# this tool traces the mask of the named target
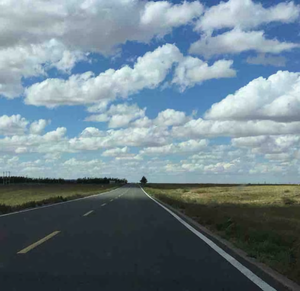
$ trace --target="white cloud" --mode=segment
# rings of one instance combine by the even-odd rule
[[[89,129],[84,130],[80,136],[70,139],[68,142],[70,149],[77,151],[84,151],[97,150],[105,148],[109,148],[125,146],[134,146],[138,147],[149,146],[158,146],[163,145],[168,143],[170,139],[170,135],[166,128],[161,128],[156,126],[152,126],[148,128],[128,128],[115,130],[101,131],[97,129],[87,128]]]
[[[182,90],[186,87],[190,87],[196,84],[209,79],[226,78],[235,76],[235,71],[231,67],[233,61],[221,60],[216,62],[211,66],[197,58],[188,57],[184,57],[177,47],[171,44],[166,44],[151,52],[147,52],[144,56],[138,58],[132,69],[127,65],[117,70],[109,69],[102,73],[96,76],[91,72],[87,72],[79,75],[72,75],[68,80],[58,79],[46,79],[40,83],[36,83],[25,90],[25,103],[30,105],[53,107],[61,105],[66,105],[95,104],[87,108],[88,112],[104,112],[108,104],[117,98],[121,98],[125,99],[130,95],[137,93],[144,89],[155,89],[162,83],[176,64],[175,77],[174,75],[173,84],[177,84]],[[102,122],[108,119],[101,115],[92,117],[93,121],[98,121]]]
[[[129,149],[128,147],[125,147],[121,148],[116,148],[107,150],[102,153],[102,156],[109,157],[127,157],[129,153]]]
[[[216,162],[194,161],[182,161],[179,163],[169,163],[165,166],[164,171],[174,173],[191,172],[197,172],[206,175],[217,175],[232,174],[236,175],[245,171],[242,167],[243,164],[240,159],[231,160]],[[228,184],[228,179],[227,182]]]
[[[226,54],[237,54],[246,51],[256,51],[260,53],[267,53],[278,54],[284,51],[290,51],[295,48],[299,48],[300,46],[299,44],[286,42],[281,42],[276,39],[266,39],[263,31],[253,31],[245,32],[238,28],[232,30],[216,36],[204,36],[199,40],[193,43],[190,47],[189,52],[193,54],[197,54],[202,55],[207,58],[209,58],[215,55]]]
[[[154,124],[158,126],[174,126],[183,124],[192,118],[186,116],[185,112],[178,111],[171,109],[166,109],[158,114],[158,115],[153,121]]]
[[[151,52],[146,53],[143,57],[139,57],[133,68],[125,66],[118,70],[110,69],[102,73],[95,77],[90,71],[80,75],[72,75],[68,80],[56,79],[48,79],[40,83],[36,83],[27,89],[25,103],[33,105],[44,105],[50,107],[61,105],[73,105],[95,103],[103,101],[113,100],[117,97],[126,98],[128,95],[136,93],[144,88],[152,89],[156,88],[165,78],[174,63],[180,61],[182,55],[175,45],[167,44]]]
[[[104,122],[109,122],[108,127],[111,128],[115,128],[128,126],[130,122],[139,118],[143,118],[145,116],[145,112],[146,108],[142,109],[141,109],[135,104],[131,105],[125,104],[119,104],[117,105],[111,105],[109,109],[105,112],[101,114],[92,115],[86,118],[85,121]]]
[[[187,24],[191,22],[194,18],[199,17],[202,13],[204,9],[202,4],[198,1],[190,2],[185,1],[180,4],[174,5],[169,2],[165,1],[160,1],[154,2],[150,1],[146,3],[145,8],[141,16],[140,22],[142,27],[150,31],[152,30],[154,35],[162,36],[166,34],[166,31],[170,31],[170,28],[179,26]],[[158,33],[158,31],[162,31]]]
[[[2,47],[15,46],[21,44],[38,44],[53,38],[58,40],[67,46],[82,51],[95,51],[103,53],[111,53],[115,50],[117,45],[130,41],[149,42],[154,36],[163,36],[172,31],[172,28],[187,24],[202,14],[203,8],[199,2],[184,2],[180,4],[174,5],[166,1],[149,2],[133,0],[116,0],[104,1],[98,0],[92,1],[74,0],[68,0],[64,1],[56,0],[49,2],[42,0],[36,0],[34,5],[29,5],[27,0],[8,0],[1,4],[1,13],[2,25],[0,26],[1,42]]]
[[[206,9],[204,16],[200,18],[196,24],[195,29],[211,32],[218,29],[239,27],[243,29],[248,29],[255,28],[263,24],[274,22],[289,23],[296,21],[299,17],[300,11],[299,5],[295,5],[293,1],[289,2],[284,2],[265,8],[259,3],[249,0],[228,0],[230,1],[223,2],[223,1],[216,5]]]
[[[31,134],[41,134],[45,128],[50,122],[50,121],[42,119],[41,119],[37,121],[35,121],[30,125],[30,129],[29,129]]]
[[[156,156],[160,155],[181,154],[185,154],[199,151],[202,149],[206,148],[208,145],[208,141],[204,139],[200,140],[190,140],[183,142],[175,144],[171,144],[159,147],[152,147],[144,148],[144,149],[140,151],[140,155],[152,155]]]
[[[286,71],[278,71],[276,74],[272,75],[267,79],[260,77],[252,81],[232,95],[229,95],[218,103],[213,104],[210,110],[206,113],[205,117],[210,119],[219,120],[242,120],[265,119],[288,122],[295,121],[300,121],[300,74]]]
[[[131,127],[144,128],[149,127],[153,125],[153,121],[146,116],[144,117],[139,119],[135,121],[130,124]]]
[[[1,18],[0,33],[1,37],[0,48],[0,93],[7,98],[14,98],[23,95],[22,78],[45,76],[48,69],[54,67],[68,74],[78,61],[87,60],[88,52],[97,52],[110,55],[115,53],[119,50],[119,46],[129,41],[148,42],[155,37],[162,37],[171,32],[173,28],[191,23],[203,13],[203,7],[198,1],[192,2],[185,2],[175,5],[165,1],[150,2],[133,0],[90,1],[80,0],[68,0],[64,1],[54,0],[50,3],[42,0],[36,0],[33,7],[27,0],[5,0],[1,5]]]
[[[48,161],[59,160],[61,157],[61,153],[48,153],[44,155],[44,157],[46,160],[46,161],[50,162]]]
[[[196,120],[192,120],[181,126],[173,127],[172,130],[172,134],[174,137],[185,138],[190,138],[209,137],[224,136],[235,137],[252,136],[265,135],[269,134],[272,135],[289,134],[293,134],[300,133],[300,122],[293,122],[287,123],[264,120],[252,121],[254,120],[246,121],[239,121],[231,120],[227,121],[219,120],[205,120],[200,118]]]
[[[87,107],[87,111],[91,113],[104,113],[102,112],[106,111],[108,104],[109,103],[108,100],[107,101],[103,101]]]
[[[78,167],[76,166],[83,167],[99,167],[103,164],[101,160],[97,159],[89,160],[79,160],[75,158],[71,158],[63,163],[64,166],[70,167]]]
[[[6,115],[0,116],[0,135],[22,135],[26,131],[28,123],[29,123],[27,120],[20,115],[19,114],[17,115],[8,116]]]
[[[254,167],[249,170],[249,174],[261,174],[276,173],[280,173],[280,175],[284,175],[285,174],[285,170],[283,166],[270,164],[270,163],[262,163],[254,165]]]
[[[206,174],[210,173],[217,174],[228,173],[232,172],[236,173],[236,163],[240,162],[237,159],[236,161],[228,163],[226,162],[221,162],[204,166],[203,170]]]
[[[106,133],[105,131],[100,131],[99,129],[92,127],[88,127],[86,128],[81,132],[80,137],[86,138],[91,137],[104,137]]]
[[[191,57],[187,57],[179,63],[175,70],[174,76],[172,82],[176,84],[180,87],[181,91],[184,91],[187,87],[191,87],[198,83],[211,79],[227,78],[236,77],[236,71],[231,67],[234,61],[228,60],[220,60],[216,62],[210,66],[206,63],[197,58]]]
[[[234,147],[245,148],[250,149],[254,153],[265,154],[282,153],[286,153],[290,151],[296,151],[299,147],[300,139],[300,135],[287,135],[275,136],[263,135],[265,136],[247,137],[233,138],[231,142]]]
[[[280,67],[285,67],[287,59],[283,56],[272,56],[263,54],[259,54],[258,56],[252,57],[249,56],[246,60],[247,63],[257,65],[271,66]]]
[[[0,140],[0,152],[16,153],[20,154],[28,152],[45,153],[70,152],[74,151],[69,147],[67,138],[65,137],[67,129],[62,127],[57,129],[54,131],[50,131],[43,135],[32,134],[24,135],[19,135],[21,136],[16,135],[9,137],[7,136],[1,139]]]
[[[273,153],[271,154],[266,154],[265,157],[266,159],[276,161],[285,161],[290,159],[290,154],[288,153]]]
[[[54,67],[64,72],[69,73],[77,61],[86,59],[85,58],[84,54],[77,51],[70,52],[64,45],[54,40],[50,40],[49,42],[35,45],[19,45],[15,47],[0,49],[0,94],[2,94],[8,98],[14,98],[23,93],[22,78],[26,78],[41,75],[46,76],[47,69]]]

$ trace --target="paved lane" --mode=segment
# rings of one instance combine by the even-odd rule
[[[0,261],[1,265],[0,282],[1,290],[147,290],[170,290],[174,291],[205,290],[238,290],[249,291],[262,290],[252,282],[188,229],[162,208],[146,196],[139,188],[130,185],[102,195],[69,203],[0,218]],[[17,252],[25,249],[54,232],[58,232],[25,253],[17,254]]]

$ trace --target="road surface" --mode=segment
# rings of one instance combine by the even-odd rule
[[[170,291],[219,290],[255,291],[261,289],[239,270],[164,209],[148,197],[138,186],[130,185],[97,196],[52,206],[0,217],[0,289],[5,291],[16,290],[45,291],[68,290],[72,291],[79,290],[166,290]],[[263,290],[274,290],[268,281]]]

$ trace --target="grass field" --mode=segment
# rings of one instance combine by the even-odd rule
[[[16,185],[10,184],[12,185],[0,185],[0,214],[21,210],[22,209],[34,207],[52,203],[62,202],[65,201],[90,195],[96,194],[107,191],[114,188],[119,187],[114,184],[109,185],[89,184],[30,184]]]
[[[264,263],[300,284],[300,186],[292,186],[288,185],[272,186],[265,185],[257,186],[228,186],[224,185],[220,186],[212,185],[168,185],[150,184],[144,189],[150,194],[164,202],[176,208],[217,234],[230,241],[239,248],[247,252],[249,256],[253,257]]]

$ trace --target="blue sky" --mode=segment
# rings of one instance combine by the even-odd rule
[[[297,183],[300,169],[299,157],[300,129],[300,75],[299,71],[300,43],[299,25],[300,17],[300,3],[296,1],[179,1],[139,1],[135,0],[91,1],[86,0],[45,2],[37,1],[35,7],[29,7],[27,1],[22,0],[17,7],[12,0],[3,5],[4,25],[0,29],[1,36],[0,49],[0,169],[16,175],[74,178],[86,176],[115,176],[137,182],[143,174],[152,182],[178,182]]]

